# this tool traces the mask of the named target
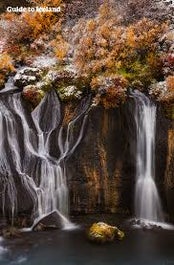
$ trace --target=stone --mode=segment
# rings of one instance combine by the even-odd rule
[[[124,237],[125,236],[123,231],[119,230],[117,227],[113,226],[107,224],[102,222],[97,222],[99,223],[94,223],[90,228],[88,232],[88,239],[91,241],[98,243],[102,243],[111,242],[116,238],[119,240],[122,240]]]
[[[40,219],[33,227],[33,231],[37,232],[42,231],[58,229],[61,229],[62,225],[61,220],[61,215],[60,217],[57,211],[54,211]]]
[[[40,79],[41,75],[41,70],[37,68],[27,67],[25,67],[18,71],[17,72],[14,78],[14,82],[15,86],[20,87],[18,88],[22,88],[28,85],[34,84]]]
[[[1,233],[3,237],[8,239],[11,238],[16,238],[21,236],[21,232],[15,227],[11,226],[9,227],[5,227],[7,228],[2,229]]]

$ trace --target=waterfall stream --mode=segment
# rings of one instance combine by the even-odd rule
[[[85,126],[90,105],[90,98],[84,98],[74,116],[67,126],[62,125],[62,109],[57,95],[55,91],[50,91],[44,98],[31,114],[24,105],[21,93],[9,93],[1,94],[0,103],[0,149],[1,153],[0,162],[1,188],[0,199],[2,200],[3,212],[7,211],[13,220],[15,215],[18,211],[19,199],[21,205],[21,199],[20,189],[24,194],[26,190],[27,200],[34,205],[33,212],[34,219],[37,220],[53,211],[57,211],[64,227],[70,225],[68,218],[69,209],[68,208],[68,194],[66,166],[67,158],[72,155],[75,150],[80,143],[84,134]],[[56,156],[51,153],[51,143],[54,143],[54,150]],[[76,130],[73,129],[77,123]]]
[[[139,91],[132,92],[135,103],[135,113],[136,133],[137,137],[136,160],[136,176],[135,199],[135,214],[137,219],[142,220],[146,222],[163,222],[164,220],[163,213],[157,187],[155,183],[155,145],[156,123],[156,106],[149,98]]]

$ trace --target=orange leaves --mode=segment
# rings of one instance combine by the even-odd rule
[[[2,53],[0,56],[0,71],[2,72],[6,71],[11,72],[15,71],[15,67],[14,69],[12,58],[6,53]]]
[[[96,26],[96,22],[92,19],[91,19],[89,20],[88,20],[86,25],[87,31],[92,32],[94,31]]]
[[[14,69],[12,58],[6,53],[1,53],[0,56],[0,87],[3,87],[4,86],[7,74],[9,74],[11,72],[15,71],[15,67]]]
[[[167,84],[167,88],[169,92],[173,92],[174,94],[174,76],[168,76],[166,80]]]
[[[62,61],[66,56],[68,52],[69,48],[69,44],[65,41],[61,35],[57,35],[56,39],[52,41],[51,45],[53,46],[54,51],[57,58]]]
[[[40,34],[48,34],[51,29],[53,26],[59,19],[58,15],[51,12],[36,12],[32,13],[25,13],[23,14],[23,18],[28,24],[32,30],[32,37],[33,39],[38,38]]]
[[[145,49],[154,50],[156,47],[159,36],[161,36],[164,31],[166,27],[166,24],[162,23],[164,24],[160,25],[155,22],[156,21],[152,21],[146,18],[145,18],[141,20],[132,25],[130,25],[127,29],[127,45],[135,49]]]
[[[67,44],[62,37],[56,37],[61,34],[62,28],[62,23],[64,12],[64,6],[63,1],[59,0],[47,0],[43,1],[39,0],[34,0],[30,2],[35,6],[40,7],[61,7],[61,12],[50,12],[52,11],[44,12],[24,12],[20,14],[12,13],[5,13],[1,15],[1,17],[4,23],[5,27],[1,26],[0,29],[0,34],[2,38],[6,41],[5,51],[11,55],[16,61],[20,61],[24,62],[27,57],[30,57],[45,51],[50,44],[53,40],[57,41],[56,45],[54,45],[54,50],[57,57],[62,60],[66,55],[68,48]],[[39,42],[41,44],[39,47]]]
[[[110,31],[111,29],[107,24],[108,23],[103,24],[98,30],[98,32],[101,36],[102,37],[104,38],[102,39],[109,39],[110,35]]]
[[[128,27],[127,32],[127,40],[128,44],[131,48],[135,48],[136,46],[137,37],[136,36],[134,33],[134,31],[132,27]]]
[[[160,51],[159,43],[166,29],[166,24],[158,25],[156,21],[145,18],[139,21],[126,26],[122,24],[111,1],[106,0],[104,4],[100,6],[98,15],[92,19],[82,20],[74,27],[73,32],[75,36],[74,41],[74,47],[73,62],[78,74],[86,77],[97,96],[97,101],[99,101],[106,107],[111,106],[115,106],[125,98],[125,88],[129,87],[140,87],[147,88],[155,80],[161,80],[163,73],[162,71],[164,62],[162,58],[163,55]],[[118,80],[125,80],[127,84],[118,85]],[[103,86],[104,88],[105,93],[101,95],[99,91]],[[110,85],[105,81],[110,79]]]

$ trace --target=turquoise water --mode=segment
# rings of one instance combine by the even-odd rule
[[[9,240],[4,240],[0,245],[7,249],[3,252],[1,248],[1,256],[0,265],[14,265],[18,264],[27,265],[104,265],[174,265],[174,231],[167,231],[163,230],[159,231],[152,231],[130,230],[126,231],[126,237],[122,242],[115,241],[107,245],[96,245],[89,242],[86,237],[86,231],[83,229],[80,230],[72,231],[54,231],[34,233],[26,233],[17,239]]]

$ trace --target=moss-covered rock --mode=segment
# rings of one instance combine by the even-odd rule
[[[90,228],[88,232],[88,236],[89,240],[97,243],[101,243],[112,242],[115,238],[119,240],[121,240],[123,239],[125,235],[123,231],[119,230],[117,227],[113,226],[107,224],[102,222],[97,222],[99,223],[94,223]]]

